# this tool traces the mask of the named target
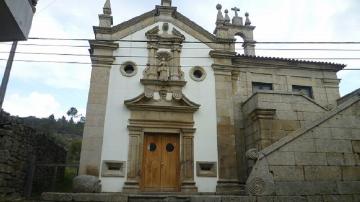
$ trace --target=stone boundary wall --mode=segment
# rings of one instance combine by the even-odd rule
[[[3,112],[0,116],[0,196],[21,196],[25,194],[25,187],[28,186],[33,185],[33,190],[38,192],[45,191],[50,187],[51,179],[54,171],[51,169],[46,169],[42,168],[36,169],[35,164],[56,163],[65,163],[66,159],[66,150],[52,141],[48,136],[22,124],[20,119],[10,117],[9,115]],[[27,183],[32,172],[32,169],[34,174],[33,179],[33,183]]]
[[[247,189],[248,193],[258,196],[265,196],[269,195],[286,196],[296,195],[300,196],[315,195],[341,195],[340,198],[345,197],[350,199],[342,201],[351,201],[350,197],[344,195],[360,194],[360,95],[354,95],[354,96],[324,115],[322,118],[307,125],[259,152],[259,156],[258,160],[254,166],[247,182]],[[358,197],[355,201],[359,201]]]

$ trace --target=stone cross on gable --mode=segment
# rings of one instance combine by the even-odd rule
[[[173,0],[161,0],[161,6],[170,7],[171,7],[172,1]]]
[[[238,17],[238,12],[241,10],[239,8],[235,7],[230,10],[233,10],[235,13],[235,17]]]

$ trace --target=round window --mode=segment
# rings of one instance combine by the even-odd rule
[[[203,76],[203,73],[199,70],[195,70],[193,74],[194,76],[195,77],[199,79]]]
[[[130,64],[128,65],[126,65],[124,69],[124,71],[128,74],[132,74],[135,70],[134,66]]]
[[[154,152],[155,151],[157,147],[155,143],[151,143],[148,145],[148,149],[150,152]]]
[[[193,80],[198,81],[203,81],[206,77],[206,73],[204,69],[202,67],[196,66],[197,67],[193,67],[190,71],[190,76]]]
[[[137,72],[137,68],[135,63],[128,61],[130,62],[126,62],[121,65],[120,70],[120,71],[123,76],[130,77],[135,76]]]
[[[173,152],[174,150],[174,145],[170,143],[168,144],[167,144],[166,148],[167,152]]]

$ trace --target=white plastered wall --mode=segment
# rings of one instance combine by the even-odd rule
[[[124,106],[124,101],[135,97],[143,93],[143,87],[140,81],[144,69],[147,62],[148,51],[146,48],[147,44],[142,42],[119,42],[120,48],[114,52],[114,56],[123,56],[121,57],[116,57],[115,64],[121,64],[128,61],[131,61],[137,64],[138,70],[137,74],[132,77],[126,77],[121,74],[120,69],[120,65],[113,65],[111,71],[110,76],[108,96],[102,152],[102,162],[107,160],[114,161],[127,161],[129,138],[127,126],[130,115],[130,111]],[[204,44],[200,43],[184,43],[181,55],[181,65],[184,72],[187,83],[182,92],[192,101],[201,105],[200,109],[194,115],[195,125],[196,131],[194,141],[194,165],[199,161],[218,162],[217,143],[215,81],[214,74],[211,66],[213,62],[209,57],[210,48]],[[102,177],[102,186],[103,192],[121,192],[126,178],[126,172],[124,177]],[[197,177],[195,166],[194,171],[195,181],[198,188],[199,192],[215,192],[216,188],[217,178]],[[192,66],[200,66],[204,68],[207,75],[204,81],[198,82],[191,79],[189,73]],[[146,40],[145,33],[157,25],[163,25],[159,22],[133,34],[122,39],[124,40]],[[174,27],[186,36],[186,41],[199,41],[180,29],[182,28]],[[135,48],[121,48],[124,47],[144,47],[143,49]],[[145,56],[143,57],[122,57],[124,56]],[[170,30],[175,26],[169,24]]]

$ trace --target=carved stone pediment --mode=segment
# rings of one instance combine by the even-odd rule
[[[159,25],[154,27],[145,33],[148,40],[148,49],[149,53],[147,66],[143,73],[143,77],[140,82],[144,85],[144,93],[133,99],[125,101],[125,105],[131,110],[150,111],[173,112],[189,112],[193,113],[199,109],[200,105],[197,104],[191,101],[183,95],[182,90],[186,83],[184,77],[184,73],[181,69],[180,60],[182,46],[182,42],[185,40],[185,36],[178,30],[173,27],[171,33],[168,32],[170,28],[168,23],[162,23],[162,33],[160,33]]]
[[[165,91],[165,94],[161,95],[161,91],[158,97],[149,98],[145,96],[145,93],[144,93],[133,99],[125,101],[125,105],[130,109],[133,110],[150,111],[173,112],[187,112],[192,113],[198,110],[200,106],[200,105],[197,104],[191,101],[183,95],[182,95],[180,99],[175,99],[173,95],[170,94],[172,93],[166,93]]]

